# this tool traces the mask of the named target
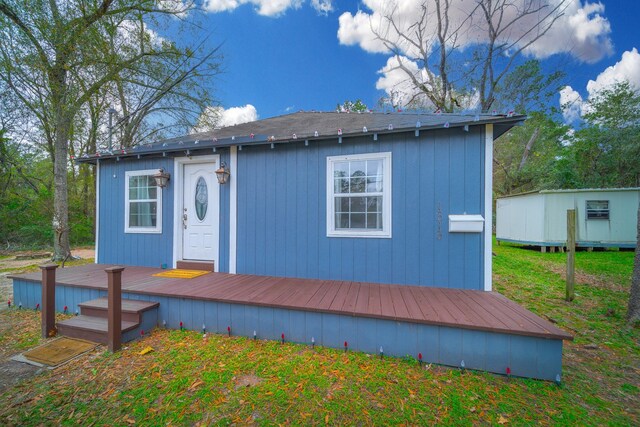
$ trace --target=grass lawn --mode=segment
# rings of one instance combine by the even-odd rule
[[[505,245],[495,247],[494,267],[495,289],[575,335],[575,342],[565,343],[563,384],[505,377],[428,365],[422,367],[413,359],[393,359],[336,350],[216,335],[203,336],[197,332],[156,330],[115,355],[101,348],[62,367],[27,380],[0,394],[0,425],[104,425],[112,425],[309,424],[387,425],[392,424],[431,425],[496,425],[638,425],[640,421],[640,329],[627,327],[624,321],[633,257],[631,252],[578,252],[576,299],[572,304],[564,302],[563,266],[565,254],[545,254]],[[0,359],[38,343],[38,313],[13,309],[0,312]],[[155,350],[144,355],[139,353],[148,346]]]

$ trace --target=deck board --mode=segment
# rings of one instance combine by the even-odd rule
[[[143,267],[126,267],[123,273],[122,290],[126,292],[154,296],[185,298],[298,310],[333,313],[410,322],[557,339],[572,339],[571,335],[547,321],[497,293],[491,292],[425,287],[393,285],[361,282],[306,279],[219,273],[211,273],[191,279],[153,277],[162,269]],[[109,265],[90,264],[83,266],[60,269],[56,271],[56,283],[73,287],[107,290],[107,276],[104,271]],[[31,273],[9,277],[28,281],[41,282],[41,273]]]

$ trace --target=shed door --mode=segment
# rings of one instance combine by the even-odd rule
[[[197,164],[184,164],[184,179],[182,221],[183,239],[183,260],[200,260],[213,261],[217,264],[217,250],[219,242],[219,185],[215,177],[216,162]]]

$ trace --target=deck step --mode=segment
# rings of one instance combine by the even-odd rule
[[[107,344],[108,327],[106,318],[83,315],[80,315],[57,323],[58,333],[64,336],[83,339],[103,344]],[[139,322],[134,322],[121,320],[121,328],[122,334],[134,330],[139,326]]]
[[[143,312],[159,307],[159,302],[142,301],[138,300],[123,299],[121,304],[122,310],[122,320],[139,323],[141,322],[141,316]],[[79,304],[80,310],[82,315],[107,319],[108,298],[98,298],[93,300],[87,301]]]
[[[179,269],[211,271],[211,272],[215,271],[214,266],[214,261],[189,261],[183,260],[176,262],[176,268]]]

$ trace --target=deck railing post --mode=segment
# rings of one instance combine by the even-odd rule
[[[566,293],[565,300],[569,302],[574,300],[575,295],[574,291],[575,275],[575,261],[576,239],[576,212],[573,208],[572,210],[567,210],[567,259],[566,282]]]
[[[42,306],[41,315],[41,333],[43,338],[55,336],[57,331],[55,323],[55,292],[56,270],[59,265],[52,263],[51,263],[38,266],[42,272],[42,295],[41,302]]]
[[[121,275],[124,267],[115,266],[105,269],[108,276],[108,300],[107,315],[108,323],[107,328],[108,348],[112,353],[121,349],[121,303],[122,299],[121,292]]]

